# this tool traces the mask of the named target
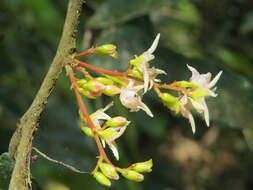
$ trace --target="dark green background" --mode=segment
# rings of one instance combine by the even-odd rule
[[[119,60],[114,60],[109,57],[91,56],[85,60],[93,64],[109,69],[116,69],[122,71],[127,68],[127,61],[146,50],[151,44],[157,33],[161,33],[161,39],[152,65],[165,71],[169,74],[163,78],[164,82],[172,82],[176,80],[186,80],[191,76],[185,64],[190,64],[203,73],[211,72],[215,75],[220,70],[225,71],[218,83],[218,97],[208,101],[211,118],[211,127],[207,128],[203,120],[196,115],[197,131],[193,136],[188,121],[180,116],[176,116],[164,107],[158,98],[152,93],[145,96],[144,100],[151,109],[155,117],[151,118],[141,111],[137,113],[130,113],[120,105],[118,98],[113,98],[117,105],[110,111],[111,115],[123,115],[132,121],[126,132],[119,141],[120,161],[114,164],[125,167],[134,162],[143,161],[153,157],[154,166],[152,173],[145,175],[145,181],[141,183],[131,182],[123,178],[113,183],[112,190],[212,190],[216,189],[231,190],[253,189],[253,151],[253,85],[253,0],[247,0],[87,0],[82,14],[78,36],[78,50],[81,51],[93,45],[99,45],[105,43],[113,43],[117,46],[121,56]],[[0,153],[7,151],[9,141],[18,120],[30,105],[54,56],[61,33],[68,0],[1,0],[0,5],[0,60],[1,64],[0,75]],[[66,75],[62,74],[52,95],[41,120],[41,125],[35,136],[34,145],[52,157],[72,165],[82,170],[89,171],[95,166],[97,151],[94,142],[90,139],[84,136],[78,128],[78,113],[74,95],[70,90],[70,85]],[[91,176],[85,174],[77,174],[47,161],[40,157],[32,163],[32,175],[42,190],[93,190],[108,189],[98,184]],[[107,104],[112,100],[103,97],[95,101],[88,101],[90,112]],[[5,181],[0,188],[6,189]]]

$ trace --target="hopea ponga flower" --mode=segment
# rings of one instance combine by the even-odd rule
[[[119,155],[116,143],[115,144],[115,140],[121,136],[123,134],[130,122],[128,121],[125,122],[124,125],[122,125],[118,127],[111,127],[104,129],[102,129],[101,123],[105,123],[105,121],[110,121],[110,119],[114,119],[104,112],[107,110],[114,104],[112,103],[111,103],[105,107],[105,108],[97,110],[97,111],[90,115],[91,118],[94,124],[98,130],[97,130],[103,145],[104,148],[106,144],[107,144],[112,151],[116,159],[119,160]]]
[[[205,98],[210,96],[212,97],[216,97],[217,95],[215,92],[215,85],[219,79],[222,73],[222,71],[221,71],[215,76],[213,80],[211,80],[211,73],[201,74],[194,68],[188,65],[187,66],[192,73],[192,77],[188,80],[196,85],[188,90],[188,95],[183,95],[178,98],[179,102],[179,108],[182,115],[189,120],[193,132],[194,134],[196,130],[195,123],[192,113],[191,115],[191,110],[195,109],[198,113],[203,114],[205,121],[208,127],[210,125],[209,116],[209,111],[206,103],[206,99]]]
[[[140,110],[141,109],[146,112],[149,116],[153,117],[153,115],[149,108],[142,102],[141,97],[138,93],[138,91],[143,90],[143,85],[134,86],[134,81],[130,80],[130,81],[127,87],[121,89],[120,98],[121,103],[126,107],[130,109],[130,112],[136,112]]]
[[[193,82],[197,84],[197,88],[206,91],[208,97],[209,96],[215,97],[218,95],[215,92],[216,88],[214,87],[218,81],[223,71],[220,71],[211,81],[211,76],[213,75],[209,72],[205,74],[200,74],[195,68],[188,65],[187,64],[188,69],[192,72],[192,75],[189,80],[191,82]]]
[[[148,89],[152,88],[153,84],[156,79],[156,76],[160,74],[167,74],[162,70],[158,69],[154,68],[155,67],[150,68],[149,61],[153,60],[155,57],[153,54],[156,49],[157,48],[160,36],[160,34],[158,34],[155,39],[151,46],[147,51],[143,52],[140,56],[136,56],[136,58],[132,60],[130,60],[130,64],[137,68],[139,72],[140,72],[143,79],[144,87],[144,93],[146,93]]]

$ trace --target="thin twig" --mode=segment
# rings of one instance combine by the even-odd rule
[[[32,149],[34,150],[43,157],[48,160],[52,162],[63,166],[69,169],[74,172],[79,173],[89,173],[91,172],[81,171],[78,169],[65,163],[51,158],[44,153],[43,153],[36,148],[34,146]]]

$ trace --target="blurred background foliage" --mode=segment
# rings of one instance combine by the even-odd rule
[[[150,119],[144,112],[130,113],[119,104],[118,97],[114,98],[116,104],[110,113],[116,115],[121,114],[133,121],[119,143],[120,154],[121,160],[116,164],[123,167],[133,162],[143,161],[152,157],[154,161],[154,168],[152,173],[146,175],[144,183],[137,183],[122,179],[114,183],[111,189],[152,190],[156,189],[167,190],[206,190],[219,189],[240,190],[253,188],[253,119],[252,115],[253,107],[253,1],[248,0],[106,0],[87,0],[82,15],[78,37],[78,50],[82,51],[92,46],[108,43],[116,44],[121,56],[119,60],[115,60],[105,57],[91,56],[85,59],[90,63],[109,69],[125,70],[127,66],[127,60],[141,53],[149,47],[157,33],[161,33],[161,38],[153,65],[166,71],[169,75],[162,79],[166,82],[188,79],[190,74],[185,65],[190,64],[202,72],[211,72],[215,74],[220,70],[225,71],[218,84],[218,98],[208,100],[211,116],[211,127],[207,128],[201,118],[197,118],[197,133],[192,135],[189,123],[180,116],[176,116],[166,109],[155,95],[151,93],[144,97],[144,101],[151,107],[155,117]],[[7,151],[9,141],[19,119],[31,103],[54,56],[61,33],[68,1],[64,0],[2,0],[0,4],[0,58],[1,62],[0,79],[1,83],[0,94],[0,153]],[[78,117],[77,108],[73,94],[70,90],[70,83],[62,73],[41,120],[41,124],[34,140],[34,146],[54,158],[65,162],[83,170],[89,171],[95,166],[97,151],[93,141],[85,137],[78,128]],[[92,177],[86,174],[76,174],[60,166],[55,165],[39,157],[32,165],[32,175],[38,189],[49,190],[63,190],[106,189],[98,184]],[[91,112],[105,105],[111,100],[103,97],[95,101],[88,101],[88,107]],[[0,189],[7,189],[6,178],[0,178]],[[10,172],[0,165],[1,172]],[[2,155],[1,160],[8,162]]]

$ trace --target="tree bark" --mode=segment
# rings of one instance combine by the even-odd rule
[[[30,174],[30,157],[33,137],[34,133],[38,127],[39,123],[40,117],[47,103],[49,95],[50,95],[61,72],[64,64],[68,64],[71,59],[71,57],[75,51],[76,45],[76,38],[75,38],[79,21],[79,16],[82,8],[83,0],[69,0],[69,3],[66,17],[62,35],[56,54],[53,60],[41,86],[34,100],[29,108],[26,112],[22,117],[17,125],[17,128],[10,142],[9,147],[9,155],[15,159],[15,165],[10,182],[9,190],[27,190],[31,189]]]

